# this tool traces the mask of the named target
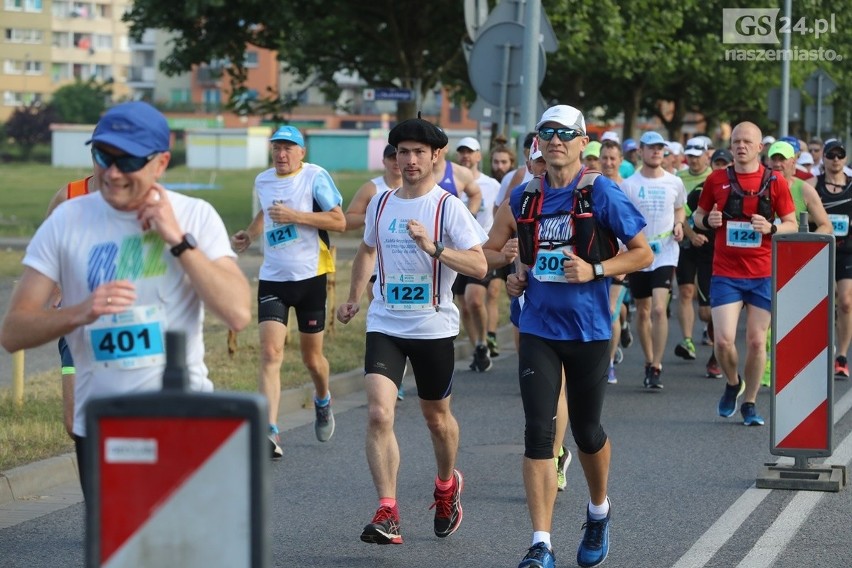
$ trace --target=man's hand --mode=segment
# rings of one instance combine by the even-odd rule
[[[692,232],[690,236],[690,240],[691,244],[695,247],[700,247],[707,243],[708,241],[707,237],[704,235],[696,232]]]
[[[501,252],[504,256],[506,263],[513,263],[518,254],[518,238],[510,238],[505,244],[502,248]]]
[[[513,297],[520,297],[528,285],[526,267],[519,269],[518,272],[508,275],[506,282],[508,294]]]
[[[715,229],[721,226],[723,222],[723,217],[722,212],[718,210],[718,204],[714,204],[713,208],[707,215],[707,223],[711,228]]]
[[[672,231],[675,242],[681,242],[684,237],[684,231],[682,222],[677,222],[674,226]]]
[[[168,246],[174,246],[181,242],[184,232],[177,220],[173,209],[164,187],[156,182],[151,188],[142,207],[138,211],[137,216],[141,223],[143,231],[153,230],[159,234]]]
[[[132,306],[136,299],[135,287],[130,281],[122,280],[108,282],[98,286],[90,296],[82,303],[77,306],[81,311],[83,319],[82,325],[94,322],[102,315],[117,314],[126,310]]]
[[[564,256],[563,265],[566,281],[573,283],[583,283],[588,282],[594,279],[594,272],[591,265],[575,255],[566,248],[562,250]]]
[[[356,302],[346,302],[339,306],[336,312],[336,317],[341,323],[346,324],[353,319],[353,318],[360,310],[360,304]]]
[[[244,251],[250,246],[251,242],[251,238],[248,232],[244,230],[240,230],[231,237],[231,245],[234,251],[239,253]]]
[[[772,223],[770,222],[764,217],[758,214],[753,214],[751,217],[752,228],[759,233],[764,234],[771,234]]]
[[[409,222],[407,227],[409,236],[413,239],[419,248],[431,256],[431,255],[435,253],[436,248],[425,226],[417,220],[412,219]]]
[[[276,223],[284,224],[293,223],[299,223],[299,212],[280,203],[276,203],[267,210],[270,219]]]

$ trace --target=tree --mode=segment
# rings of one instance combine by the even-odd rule
[[[172,52],[159,65],[169,76],[188,71],[195,65],[216,60],[227,61],[234,92],[238,94],[246,76],[245,51],[248,44],[277,51],[284,68],[304,81],[311,80],[331,94],[338,89],[335,75],[341,71],[356,74],[371,87],[400,87],[414,90],[422,97],[435,87],[450,67],[464,65],[460,44],[465,34],[462,2],[455,0],[437,0],[428,3],[412,0],[379,0],[364,3],[347,0],[307,0],[271,4],[264,0],[194,1],[184,10],[175,10],[172,0],[136,0],[124,20],[129,23],[131,36],[139,39],[146,29],[153,28],[175,33]],[[415,102],[399,103],[399,120],[415,115]],[[270,97],[276,103],[277,93]]]
[[[88,81],[84,82],[78,78],[74,83],[61,87],[54,92],[50,104],[55,111],[58,121],[73,124],[93,124],[97,122],[104,111],[112,95],[112,87],[110,83],[100,83],[91,77]]]
[[[9,118],[5,125],[5,135],[14,140],[20,148],[21,159],[28,162],[31,157],[33,149],[37,144],[50,142],[51,138],[50,126],[55,120],[55,114],[51,107],[43,105],[39,102],[33,102],[26,106],[18,107]]]

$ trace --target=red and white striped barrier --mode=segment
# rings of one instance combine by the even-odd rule
[[[829,457],[832,452],[833,349],[834,339],[834,268],[835,248],[833,236],[807,233],[776,235],[773,241],[772,386],[771,411],[771,454],[798,457]]]

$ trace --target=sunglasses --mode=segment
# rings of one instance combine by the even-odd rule
[[[539,138],[545,141],[549,141],[553,138],[554,134],[563,142],[568,142],[576,138],[584,135],[583,132],[575,129],[546,127],[539,129],[538,134]]]
[[[708,149],[704,146],[700,145],[687,145],[684,150],[698,150],[705,151]]]
[[[830,160],[841,160],[846,158],[846,153],[844,152],[830,152],[832,153],[825,154],[824,158]]]
[[[133,173],[145,167],[157,154],[157,152],[146,157],[139,157],[126,154],[117,156],[110,154],[98,148],[93,146],[92,151],[93,158],[99,167],[106,169],[110,168],[114,163],[121,173]]]

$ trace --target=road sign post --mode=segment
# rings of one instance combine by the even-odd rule
[[[269,567],[268,526],[269,464],[265,422],[266,402],[258,395],[187,392],[184,334],[166,333],[167,360],[162,391],[91,400],[86,409],[87,434],[83,453],[86,468],[86,567],[180,566],[187,568],[222,566],[261,568]]]
[[[813,466],[808,463],[811,458],[831,456],[833,449],[833,419],[834,270],[835,244],[833,235],[800,232],[775,235],[772,240],[772,305],[770,451],[773,455],[794,457],[795,465],[766,464],[755,481],[758,488],[838,491],[845,483],[845,466]]]

